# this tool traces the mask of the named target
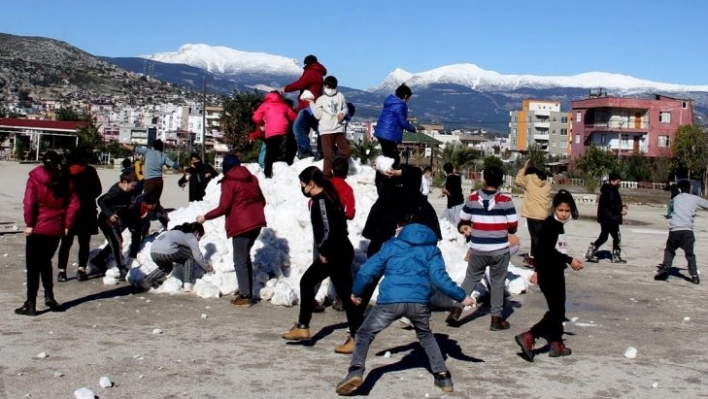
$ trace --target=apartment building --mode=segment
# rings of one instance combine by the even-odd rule
[[[570,156],[570,142],[571,122],[570,113],[561,111],[561,105],[559,101],[532,100],[523,100],[521,110],[509,112],[511,120],[509,124],[510,132],[510,150],[520,152],[528,150],[531,146],[536,145],[550,155],[564,157]]]

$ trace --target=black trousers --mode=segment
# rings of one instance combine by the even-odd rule
[[[621,250],[621,235],[620,233],[619,224],[615,223],[601,223],[601,232],[594,244],[595,248],[599,248],[607,241],[609,236],[611,235],[613,240],[613,250]]]
[[[528,254],[533,257],[535,253],[538,244],[540,231],[543,224],[543,220],[531,219],[527,219],[527,225],[529,233],[531,240],[531,248]]]
[[[108,255],[112,253],[116,262],[117,267],[120,269],[125,269],[122,247],[123,242],[122,233],[125,229],[125,226],[117,225],[112,226],[106,223],[100,223],[99,228],[103,233],[107,240],[109,245],[103,248],[97,256],[98,260],[105,260]],[[133,258],[137,257],[142,241],[143,233],[142,225],[130,230],[131,234],[131,243],[129,251],[129,256]]]
[[[693,276],[698,274],[697,267],[697,262],[694,250],[695,238],[693,231],[689,230],[681,230],[679,231],[670,231],[666,243],[664,251],[664,256],[663,265],[667,268],[671,268],[674,258],[676,254],[676,250],[680,248],[684,251],[688,264],[689,273]]]
[[[264,170],[264,174],[266,178],[272,178],[272,167],[273,163],[282,159],[281,147],[286,139],[286,135],[282,134],[284,135],[279,135],[270,137],[265,140],[266,150]]]
[[[398,165],[400,162],[400,153],[396,142],[376,137],[382,149],[382,155],[394,159],[394,165]]]
[[[300,281],[300,311],[298,323],[309,326],[312,316],[316,293],[315,289],[325,278],[329,277],[339,297],[342,301],[346,314],[350,332],[350,336],[354,337],[363,320],[363,313],[350,299],[353,282],[352,280],[351,265],[354,255],[353,246],[347,241],[336,251],[336,255],[327,259],[327,263],[322,263],[319,258],[306,270]]]
[[[71,248],[75,237],[78,237],[79,246],[78,255],[78,266],[83,268],[87,267],[90,249],[90,243],[92,234],[88,233],[84,233],[76,235],[72,233],[70,233],[61,238],[61,244],[59,248],[58,259],[57,265],[58,269],[66,271]]]
[[[45,292],[45,301],[54,299],[53,289],[52,260],[57,249],[61,238],[60,236],[52,236],[32,233],[26,240],[27,302],[35,303],[39,288],[40,278]]]
[[[559,268],[558,270],[538,271],[538,284],[546,299],[548,306],[548,310],[540,321],[531,328],[530,332],[535,338],[542,337],[546,337],[549,342],[561,342],[563,333],[563,322],[565,318],[565,305],[566,295],[565,280],[563,270]]]

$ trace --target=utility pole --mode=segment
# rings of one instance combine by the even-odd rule
[[[204,73],[203,78],[203,99],[202,106],[203,104],[202,115],[203,113],[202,120],[202,139],[201,154],[202,162],[206,162],[205,156],[206,138],[206,80],[206,76]]]

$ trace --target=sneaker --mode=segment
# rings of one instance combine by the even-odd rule
[[[691,277],[691,281],[692,283],[697,285],[700,284],[700,279],[698,275],[692,275]]]
[[[336,297],[332,305],[332,309],[338,312],[341,312],[345,310],[344,307],[342,300],[338,297]]]
[[[612,263],[618,263],[625,264],[628,262],[622,258],[621,255],[621,250],[613,250],[612,255]]]
[[[551,342],[550,347],[549,356],[552,357],[569,356],[572,352],[571,348],[565,346],[563,342],[559,341],[560,342]]]
[[[453,307],[446,318],[445,321],[449,326],[457,327],[459,324],[459,319],[462,313],[462,309],[458,307]]]
[[[303,324],[296,323],[288,332],[282,335],[282,338],[286,340],[300,341],[301,340],[310,340],[310,333],[309,326],[301,325]]]
[[[516,343],[520,346],[525,359],[533,363],[534,358],[534,354],[533,349],[535,343],[535,339],[531,333],[528,331],[518,335],[515,338]]]
[[[349,368],[348,373],[336,386],[336,392],[340,395],[349,395],[353,393],[363,382],[363,374],[365,370],[364,366],[360,365],[354,365]]]
[[[21,315],[32,316],[37,316],[35,304],[27,301],[23,304],[23,306],[17,309],[14,310],[15,314]]]
[[[353,337],[349,336],[348,336],[346,342],[341,345],[336,346],[334,350],[336,352],[334,353],[345,354],[352,354],[354,350],[355,339]]]
[[[320,152],[318,152],[314,154],[314,158],[313,161],[316,162],[323,160],[323,154]]]
[[[310,152],[307,153],[297,154],[297,158],[300,160],[306,158],[315,156]]]
[[[84,270],[77,270],[76,277],[77,280],[80,281],[86,281],[88,278],[87,272]]]
[[[183,286],[183,291],[186,292],[191,292],[193,289],[193,284],[191,283],[184,283]]]
[[[50,300],[45,300],[45,305],[50,311],[55,312],[62,312],[63,310],[62,306],[54,299],[48,299]]]
[[[67,280],[67,275],[65,270],[60,270],[58,273],[57,278],[57,282],[66,282]]]
[[[451,375],[449,371],[438,373],[434,374],[434,385],[439,388],[444,392],[448,393],[453,391],[453,383],[451,379]]]
[[[253,305],[253,301],[251,296],[239,295],[238,297],[231,300],[230,303],[235,306],[240,307],[250,307]]]
[[[497,331],[506,330],[510,328],[510,323],[504,320],[502,317],[498,316],[492,316],[491,320],[490,329],[492,331]]]
[[[659,269],[654,277],[654,280],[659,281],[667,281],[670,275],[670,268],[664,265],[659,265]]]

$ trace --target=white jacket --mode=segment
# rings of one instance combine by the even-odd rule
[[[341,113],[346,116],[349,113],[343,93],[337,92],[332,97],[324,94],[317,99],[314,103],[309,104],[315,118],[319,120],[319,126],[318,128],[320,135],[339,133],[345,133],[346,129],[346,123],[343,119],[341,124],[336,116]]]

